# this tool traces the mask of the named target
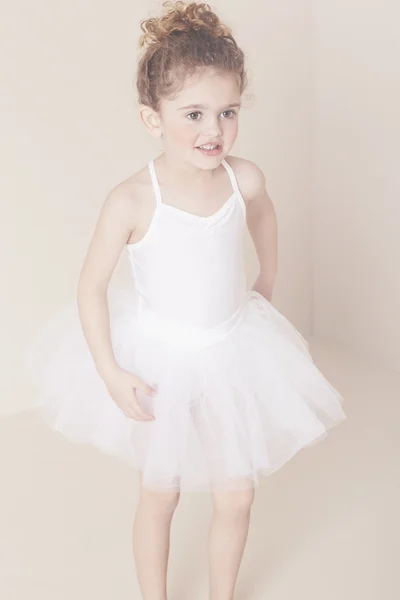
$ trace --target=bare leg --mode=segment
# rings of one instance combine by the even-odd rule
[[[133,526],[133,551],[137,576],[143,600],[167,600],[167,571],[170,542],[170,530],[172,518],[179,499],[179,492],[155,492],[142,487],[142,473],[139,471],[140,485],[140,495]]]
[[[251,508],[254,498],[254,487],[236,491],[224,491],[213,492],[214,511],[209,534],[209,568],[210,600],[232,600],[238,573],[246,542],[249,528]]]

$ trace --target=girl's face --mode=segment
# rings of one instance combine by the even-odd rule
[[[215,168],[230,151],[235,141],[238,131],[238,117],[241,103],[238,78],[235,74],[227,73],[218,73],[211,69],[207,69],[188,78],[185,82],[184,88],[172,99],[164,99],[161,103],[159,117],[159,129],[165,151],[170,153],[180,161],[191,164],[200,168]],[[197,147],[211,143],[220,144],[217,154],[206,154]]]

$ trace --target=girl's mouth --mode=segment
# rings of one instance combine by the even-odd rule
[[[203,145],[195,148],[200,151],[200,152],[206,156],[215,156],[221,153],[222,151],[222,145],[220,144],[205,144]]]

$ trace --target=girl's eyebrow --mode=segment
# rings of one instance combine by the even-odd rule
[[[186,110],[190,108],[195,109],[206,109],[207,107],[208,106],[197,104],[191,104],[193,105],[189,105],[182,107],[178,108],[178,110]],[[228,108],[237,107],[239,107],[242,105],[239,103],[233,103],[225,106]]]

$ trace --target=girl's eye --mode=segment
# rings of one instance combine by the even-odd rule
[[[200,112],[196,111],[197,112],[193,112],[187,115],[189,117],[191,117],[191,115],[200,115]],[[194,119],[190,118],[189,120],[197,120],[199,119]]]
[[[235,115],[235,111],[233,110],[228,110],[226,111],[225,111],[221,114],[231,113],[232,116],[230,117],[227,118],[233,118],[233,115]]]

